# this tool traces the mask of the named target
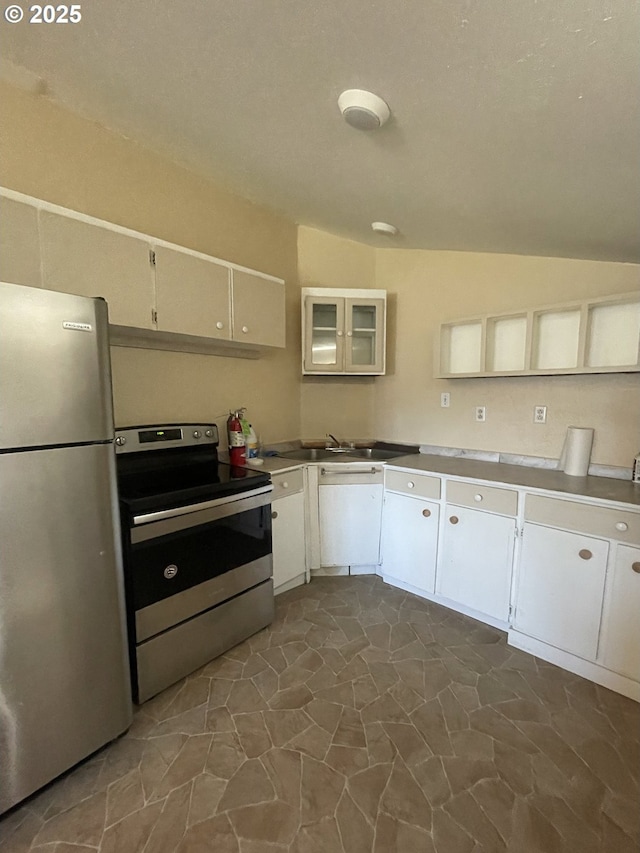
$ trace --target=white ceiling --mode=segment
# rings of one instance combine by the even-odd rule
[[[48,94],[63,104],[161,152],[250,199],[268,205],[296,221],[376,245],[640,261],[640,2],[634,0],[234,0],[95,0],[82,4],[83,21],[74,25],[0,23],[5,77],[19,65],[41,78]],[[345,88],[369,88],[387,100],[393,116],[384,128],[368,134],[345,125],[335,102]],[[401,233],[391,240],[371,233],[372,220],[392,221]]]

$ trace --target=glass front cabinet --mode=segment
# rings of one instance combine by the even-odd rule
[[[380,290],[352,289],[302,288],[302,304],[303,374],[380,375],[385,373],[385,345],[386,291]]]

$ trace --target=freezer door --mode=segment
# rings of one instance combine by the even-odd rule
[[[106,303],[100,299],[93,299],[0,282],[0,450],[109,440],[113,438],[113,421]]]
[[[132,715],[123,594],[123,581],[115,488],[115,465],[113,445],[96,445],[0,454],[0,694],[0,814],[127,729]]]

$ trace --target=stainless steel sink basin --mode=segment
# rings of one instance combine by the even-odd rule
[[[346,453],[336,450],[329,450],[317,448],[298,448],[300,449],[279,453],[278,454],[279,457],[302,461],[317,461],[338,460]]]
[[[337,448],[333,449],[309,448],[300,448],[300,449],[279,453],[279,457],[302,461],[347,461],[357,459],[362,459],[378,461],[382,461],[403,455],[403,452],[372,448]]]
[[[398,457],[403,455],[403,452],[382,449],[370,448],[357,448],[349,451],[349,455],[363,458],[381,461]]]

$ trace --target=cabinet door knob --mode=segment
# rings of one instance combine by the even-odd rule
[[[474,495],[474,501],[479,502],[481,502],[483,499],[483,495],[479,493]]]
[[[352,331],[348,331],[347,334],[348,337],[352,337],[353,336],[353,332]]]
[[[616,530],[622,532],[626,532],[628,529],[628,524],[624,522],[617,522],[615,525]]]
[[[276,519],[278,516],[278,512],[274,510],[273,512],[272,510],[271,517],[272,519]]]
[[[450,523],[455,525],[456,524],[459,522],[459,518],[456,516],[451,516],[449,519]]]
[[[431,515],[431,511],[428,509],[423,509],[422,511],[422,515],[426,518],[430,517]]]
[[[587,549],[581,549],[579,552],[579,557],[584,560],[588,560],[592,558],[593,555],[591,551]]]
[[[415,488],[415,483],[412,481],[408,481],[407,486],[408,489],[412,489]]]
[[[631,567],[634,572],[640,574],[640,561],[635,561],[637,562],[633,562]]]
[[[245,334],[249,332],[249,328],[247,326],[243,326],[242,328],[242,332]]]
[[[218,330],[222,330],[224,327],[224,326],[223,322],[219,321],[216,323],[216,327]]]
[[[337,337],[341,337],[343,336],[343,332],[340,330],[338,330],[337,333]]]

